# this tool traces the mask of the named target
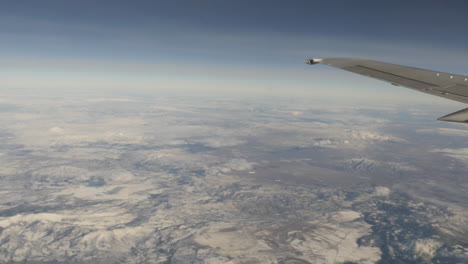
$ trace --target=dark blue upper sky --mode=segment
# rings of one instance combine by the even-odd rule
[[[150,32],[153,27],[159,28],[164,27],[181,29],[186,26],[196,27],[215,32],[272,32],[306,34],[321,34],[373,38],[424,40],[441,42],[447,40],[460,44],[468,39],[468,18],[466,14],[468,3],[462,0],[454,1],[436,1],[432,0],[420,1],[370,1],[366,0],[348,1],[275,1],[208,1],[204,0],[196,1],[123,1],[55,0],[29,1],[16,0],[1,2],[0,15],[22,17],[26,19],[38,19],[60,24],[83,25],[107,28],[137,29]],[[16,31],[18,26],[3,24],[2,31]]]
[[[0,59],[10,66],[9,76],[19,76],[27,74],[48,80],[51,71],[60,71],[63,85],[69,75],[86,72],[90,82],[94,76],[97,83],[116,73],[130,80],[146,79],[146,83],[153,81],[162,85],[169,82],[173,85],[182,78],[208,82],[212,81],[248,83],[251,87],[269,85],[264,82],[271,77],[281,83],[287,83],[291,80],[307,80],[301,61],[310,56],[325,57],[338,56],[371,58],[462,73],[467,69],[468,17],[468,1],[366,1],[210,1],[123,1],[53,0],[29,1],[0,1]],[[16,78],[10,77],[12,83]]]

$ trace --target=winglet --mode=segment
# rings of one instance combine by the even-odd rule
[[[454,122],[464,123],[468,123],[468,108],[461,110],[450,114],[442,117],[437,120],[443,121]]]

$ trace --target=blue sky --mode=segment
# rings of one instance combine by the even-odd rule
[[[324,67],[312,67],[302,64],[303,60],[310,57],[361,57],[464,74],[468,73],[468,53],[465,48],[468,41],[468,17],[465,13],[468,8],[466,1],[229,1],[69,1],[26,1],[0,1],[0,65],[4,88],[58,89],[129,90],[142,90],[156,93],[162,90],[249,93],[265,91],[292,94],[322,94],[326,87],[326,95],[354,94],[357,88],[368,94],[378,95],[382,89],[389,95],[400,97],[402,92],[381,83]]]

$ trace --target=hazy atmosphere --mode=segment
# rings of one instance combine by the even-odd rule
[[[231,264],[386,263],[468,263],[468,125],[436,121],[441,116],[467,107],[462,104],[381,82],[322,65],[307,65],[302,62],[310,58],[351,57],[370,59],[464,75],[468,75],[468,21],[466,1],[221,1],[4,1],[0,1],[0,250],[0,263],[227,263]]]

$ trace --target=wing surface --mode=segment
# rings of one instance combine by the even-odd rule
[[[465,76],[428,70],[376,61],[353,58],[331,58],[327,59],[314,59],[304,61],[309,64],[323,64],[341,69],[358,74],[390,83],[394,85],[406,87],[411,89],[464,103],[468,103],[468,77]],[[438,120],[457,122],[468,122],[468,109],[466,109],[443,117]]]

